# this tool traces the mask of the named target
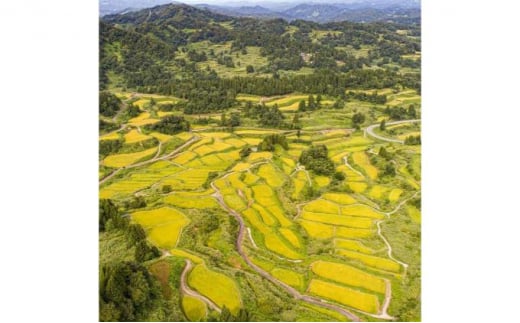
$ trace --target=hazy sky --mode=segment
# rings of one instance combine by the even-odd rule
[[[205,0],[184,0],[178,2],[188,3],[186,4],[195,3],[209,3],[216,4],[239,3],[245,3],[249,4],[260,3],[314,3],[344,3],[359,2],[362,0],[313,0],[309,1],[301,0],[283,0],[279,1],[273,0],[245,0],[241,1],[235,0]]]

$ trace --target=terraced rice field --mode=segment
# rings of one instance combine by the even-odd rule
[[[350,259],[359,261],[365,265],[373,268],[385,271],[393,272],[397,273],[400,272],[401,268],[399,264],[389,259],[364,254],[353,251],[345,250],[337,250],[337,254],[338,254]]]
[[[385,293],[386,289],[384,280],[354,267],[345,264],[323,261],[318,261],[311,264],[311,268],[313,273],[323,278],[331,280],[345,285],[362,288],[371,291],[383,294]]]
[[[373,180],[377,179],[378,173],[378,172],[377,168],[372,165],[371,164],[366,153],[362,152],[354,152],[352,155],[355,164],[362,168],[369,178]]]
[[[183,191],[173,193],[164,198],[164,202],[168,204],[173,205],[177,207],[184,208],[206,209],[217,208],[218,206],[214,198],[212,198],[210,192],[197,193],[187,192],[181,192]]]
[[[148,112],[143,112],[137,117],[133,118],[129,120],[129,124],[135,126],[143,126],[156,123],[160,121],[159,119],[151,118],[150,113]]]
[[[111,155],[107,157],[103,160],[103,165],[110,167],[119,168],[128,166],[133,164],[139,161],[152,157],[156,153],[157,149],[156,147],[134,153]]]
[[[205,265],[200,265],[194,266],[193,270],[189,273],[188,280],[189,286],[203,295],[207,297],[217,304],[219,307],[226,306],[232,314],[236,315],[242,306],[241,296],[238,288],[235,282],[229,277],[223,274],[210,270]],[[211,285],[207,283],[211,281]]]
[[[117,132],[112,132],[114,133],[107,134],[100,137],[100,139],[101,141],[106,140],[116,140],[120,139],[120,134]]]
[[[362,292],[357,290],[316,279],[312,279],[309,285],[308,290],[309,293],[337,302],[344,305],[370,313],[377,313],[379,309],[379,303],[378,299],[375,295]]]
[[[139,211],[132,214],[132,220],[143,226],[144,229],[146,230],[150,240],[158,247],[165,249],[171,249],[176,246],[177,242],[182,230],[190,221],[184,214],[174,209],[166,207],[145,211]]]
[[[302,274],[295,272],[291,270],[280,268],[274,268],[270,273],[276,278],[287,284],[300,290],[304,289],[304,279]]]
[[[125,134],[124,136],[125,142],[126,144],[130,144],[139,142],[147,140],[153,137],[146,135],[145,135],[139,132],[135,129],[134,129]]]
[[[182,297],[182,307],[184,312],[190,321],[196,322],[201,320],[206,316],[207,310],[205,303],[198,299],[187,295]]]

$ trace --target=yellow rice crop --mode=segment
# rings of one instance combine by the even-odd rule
[[[270,273],[276,278],[285,283],[291,286],[301,290],[303,289],[304,281],[303,275],[297,272],[290,270],[282,268],[274,268]]]
[[[311,264],[311,269],[315,274],[324,278],[332,280],[339,283],[351,286],[364,288],[365,289],[384,294],[386,289],[384,280],[375,276],[348,265],[332,262],[323,261],[319,260]]]
[[[325,239],[332,238],[334,235],[334,226],[324,224],[311,221],[304,220],[300,220],[300,222],[301,226],[305,229],[308,235],[313,238],[321,239]]]
[[[272,270],[275,266],[276,265],[272,263],[263,259],[256,258],[252,257],[250,257],[251,261],[258,266],[268,272]]]
[[[373,224],[372,220],[368,218],[347,216],[343,215],[337,215],[325,213],[319,213],[309,212],[303,211],[302,218],[307,220],[329,224],[349,227],[354,228],[358,228],[367,229],[371,228]]]
[[[304,210],[310,212],[315,212],[328,213],[338,215],[340,214],[340,210],[337,204],[334,203],[327,200],[319,199],[317,199],[305,205]]]
[[[142,98],[138,100],[133,103],[133,105],[137,106],[142,110],[145,104],[147,104],[151,101],[148,99],[146,99]]]
[[[383,197],[384,193],[388,191],[388,189],[384,187],[379,185],[374,185],[368,194],[371,197],[375,199],[380,199]]]
[[[295,103],[282,107],[278,110],[283,111],[297,111],[299,108],[299,102],[295,102]]]
[[[354,251],[368,254],[372,254],[374,251],[370,248],[366,247],[365,245],[360,242],[355,240],[336,239],[335,238],[334,243],[335,248],[341,249],[345,249]]]
[[[146,135],[145,135],[139,132],[135,129],[133,129],[124,135],[125,143],[129,144],[143,141],[147,140],[153,137]]]
[[[168,141],[174,137],[172,136],[156,132],[154,132],[149,135],[157,139],[161,142],[163,143]]]
[[[217,156],[221,159],[225,161],[231,162],[231,163],[239,160],[240,158],[239,154],[239,150],[232,150],[234,151],[223,152],[215,154]]]
[[[269,134],[276,133],[280,131],[266,130],[237,130],[239,131],[235,131],[235,134],[243,136],[253,135],[253,136]]]
[[[231,145],[236,148],[240,148],[246,145],[247,143],[245,141],[238,139],[235,138],[225,139],[225,143]]]
[[[264,235],[264,240],[266,248],[284,257],[291,259],[301,259],[302,255],[295,251],[283,242],[277,234],[270,232],[265,234]]]
[[[408,205],[406,208],[407,212],[412,220],[416,223],[421,223],[421,213],[418,209],[413,206]]]
[[[254,146],[258,145],[262,140],[263,139],[257,138],[241,138],[241,140],[242,140],[248,144]]]
[[[341,209],[341,214],[345,215],[349,215],[367,217],[378,219],[382,219],[385,216],[381,213],[376,211],[369,207],[365,205],[346,205],[348,206],[343,206]]]
[[[99,195],[100,198],[112,198],[118,195],[126,195],[148,187],[151,183],[136,182],[131,179],[126,179],[124,180],[118,181],[107,186],[101,189]]]
[[[157,119],[151,118],[149,112],[143,112],[137,117],[133,118],[129,120],[128,124],[136,126],[142,126],[159,122],[161,120]]]
[[[114,132],[112,133],[111,133],[104,135],[100,137],[100,140],[118,140],[120,138],[120,134],[118,132]]]
[[[253,163],[251,162],[257,161],[263,159],[272,159],[272,153],[270,152],[252,152],[248,157],[248,162]]]
[[[395,272],[400,272],[400,265],[397,263],[389,259],[355,252],[347,250],[336,250],[337,253],[350,259],[358,260],[359,261],[367,266],[386,271]]]
[[[315,279],[312,279],[309,285],[308,292],[312,294],[326,298],[347,306],[371,313],[377,313],[379,308],[379,303],[378,298],[374,295],[361,292],[345,287],[339,286],[335,284]]]
[[[277,99],[270,101],[265,105],[268,106],[274,106],[274,104],[278,104],[278,106],[287,106],[288,104],[292,104],[293,101],[299,101],[297,102],[298,104],[300,100],[306,100],[308,97],[308,95],[287,95],[289,96],[283,98]]]
[[[131,165],[139,161],[148,157],[152,157],[156,152],[158,148],[154,147],[140,152],[124,154],[111,155],[107,157],[102,161],[105,166],[117,168],[124,167]]]
[[[396,188],[395,188],[389,193],[388,198],[390,202],[394,202],[398,201],[400,197],[403,192],[403,190]]]
[[[306,175],[304,171],[299,171],[293,179],[294,185],[294,190],[292,196],[293,199],[298,199],[300,195],[300,193],[305,186],[306,185],[308,185],[308,180]]]
[[[273,165],[269,163],[270,164],[265,164],[261,165],[257,173],[258,175],[264,179],[269,186],[276,188],[280,187],[284,182],[283,175],[273,167]]]
[[[280,228],[279,231],[283,236],[283,237],[291,243],[294,247],[299,248],[301,247],[300,241],[298,237],[291,229],[287,228]]]
[[[207,311],[205,303],[198,299],[188,295],[184,295],[182,298],[182,307],[184,312],[189,320],[193,322],[198,322],[206,316]]]
[[[249,208],[242,212],[244,216],[253,227],[253,228],[257,230],[263,234],[271,233],[271,229],[261,220],[261,218],[256,210]]]
[[[157,113],[158,117],[162,118],[163,117],[170,115],[174,114],[172,113],[174,112],[166,111],[158,111]]]
[[[224,201],[232,210],[239,211],[246,209],[247,205],[242,198],[235,194],[230,194],[228,195],[223,195]]]
[[[169,249],[173,248],[176,245],[182,229],[184,227],[190,222],[188,218],[186,218],[184,214],[174,209],[166,207],[161,207],[163,208],[145,211],[139,211],[132,214],[132,219],[148,230],[148,234],[151,241],[160,248]]]
[[[181,153],[171,161],[173,161],[175,163],[182,165],[197,157],[197,156],[198,155],[191,151],[186,151]]]
[[[238,312],[241,306],[241,300],[240,293],[233,279],[223,274],[210,270],[204,265],[200,264],[200,265],[195,266],[188,276],[188,284],[194,289],[203,295],[209,298],[220,307],[226,306],[232,314],[237,315]]]
[[[326,193],[322,195],[322,198],[339,204],[345,204],[343,205],[353,204],[357,202],[354,198],[347,194],[343,193]]]
[[[329,185],[330,181],[330,178],[325,176],[316,176],[314,179],[317,185],[321,188],[326,186]]]
[[[366,238],[372,236],[375,232],[369,229],[354,228],[342,227],[336,227],[335,232],[335,236],[339,238],[353,239],[358,238]]]
[[[377,179],[378,171],[374,166],[370,164],[368,157],[365,152],[359,151],[358,152],[354,152],[352,155],[354,162],[358,165],[364,170],[368,177],[372,179],[373,180]]]
[[[352,190],[353,191],[357,193],[361,193],[365,191],[367,187],[367,184],[362,182],[349,182],[348,185]]]
[[[231,136],[231,134],[226,132],[202,132],[199,134],[205,137],[213,138],[217,138],[222,139],[227,138]]]
[[[174,136],[184,141],[187,141],[193,137],[193,134],[187,132],[184,132],[177,134]]]
[[[256,183],[259,179],[259,177],[253,173],[247,172],[244,179],[244,183],[246,183],[248,185],[252,185]]]
[[[247,169],[251,167],[251,164],[247,163],[239,162],[232,168],[232,171],[239,172],[240,172]]]
[[[352,181],[356,182],[365,180],[364,176],[363,176],[352,170],[352,169],[345,165],[342,165],[337,167],[337,170],[343,172],[346,176],[347,181],[351,182]]]
[[[275,217],[264,208],[260,205],[257,203],[253,203],[252,207],[257,213],[265,224],[269,226],[274,226],[278,224],[278,222]]]
[[[207,209],[212,208],[216,208],[219,206],[213,197],[207,196],[190,196],[189,193],[179,192],[168,195],[164,198],[164,202],[181,208]]]

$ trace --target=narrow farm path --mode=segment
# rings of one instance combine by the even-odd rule
[[[193,267],[192,263],[189,259],[185,259],[186,263],[186,265],[183,270],[181,274],[180,281],[181,292],[186,295],[196,298],[200,300],[206,304],[212,309],[218,312],[219,313],[221,313],[221,309],[212,301],[204,296],[193,290],[187,285],[186,281],[186,277],[188,273],[192,268]]]
[[[356,173],[362,177],[365,178],[365,176],[360,172],[351,166],[348,162],[348,156],[344,156],[343,158],[345,165],[355,172]]]
[[[384,137],[374,133],[374,129],[379,126],[381,125],[378,124],[368,126],[365,130],[365,137],[368,133],[368,135],[380,140],[384,141],[389,142],[404,144],[404,140],[395,139],[391,138]],[[387,126],[405,123],[416,123],[422,121],[419,119],[414,119],[412,120],[405,120],[397,121],[386,123]]]

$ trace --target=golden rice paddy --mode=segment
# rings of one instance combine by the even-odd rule
[[[194,289],[214,302],[220,307],[226,306],[232,314],[236,315],[241,307],[241,298],[240,293],[233,279],[223,274],[210,270],[205,265],[201,264],[196,266],[195,266],[188,276],[188,284]]]
[[[105,166],[117,168],[126,167],[146,158],[151,157],[156,153],[157,149],[158,148],[154,147],[140,152],[132,153],[111,155],[107,157],[102,161]]]
[[[313,273],[324,278],[346,285],[363,288],[372,291],[384,294],[386,289],[385,283],[383,279],[367,273],[354,267],[344,264],[319,260],[311,264],[311,269]]]
[[[132,130],[125,134],[124,136],[125,142],[126,144],[130,144],[147,140],[153,137],[146,135],[145,135],[141,133],[135,129],[132,129]]]
[[[164,249],[172,249],[177,243],[181,233],[181,230],[191,221],[182,213],[174,209],[166,207],[162,207],[162,208],[144,211],[139,211],[132,214],[132,219],[144,227],[147,232],[149,239],[157,246]]]
[[[309,285],[308,290],[309,293],[337,302],[344,305],[370,313],[377,313],[379,309],[379,303],[378,299],[375,295],[362,292],[346,287],[339,286],[335,284],[316,279],[312,279]]]

